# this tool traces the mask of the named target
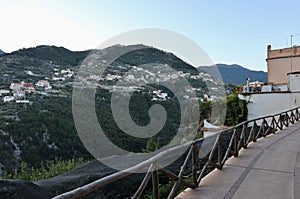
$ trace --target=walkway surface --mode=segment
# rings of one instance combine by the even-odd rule
[[[200,186],[196,189],[187,189],[176,197],[178,199],[223,199],[221,198],[232,199],[300,199],[300,122],[299,122],[283,130],[279,131],[275,134],[259,139],[257,142],[249,144],[247,149],[241,149],[239,156],[228,159],[222,170],[214,170],[201,181]]]

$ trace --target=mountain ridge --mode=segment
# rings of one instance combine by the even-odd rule
[[[267,72],[261,71],[252,70],[244,67],[237,64],[228,65],[226,64],[217,64],[213,66],[203,66],[197,67],[200,69],[208,73],[212,76],[214,77],[218,77],[218,74],[215,74],[216,67],[217,68],[221,76],[223,81],[226,83],[230,83],[236,85],[243,84],[245,83],[247,78],[250,78],[250,81],[256,81],[267,82]]]
[[[11,180],[2,181],[2,186],[5,191],[7,198],[16,194],[24,196],[23,191],[17,191],[15,187],[27,187],[36,189],[35,194],[43,194],[48,198],[49,193],[52,197],[67,190],[76,188],[80,185],[86,184],[113,172],[96,161],[89,162],[94,159],[84,146],[79,138],[73,116],[74,105],[80,109],[85,107],[73,102],[72,92],[74,80],[73,74],[78,74],[79,67],[89,67],[89,62],[82,61],[92,51],[71,51],[63,47],[49,46],[39,46],[27,49],[22,49],[0,56],[0,75],[4,78],[0,78],[0,88],[9,91],[8,95],[19,94],[9,85],[22,83],[34,86],[37,81],[45,80],[52,86],[50,90],[37,86],[31,90],[26,87],[22,99],[27,99],[29,103],[17,105],[14,101],[4,103],[4,95],[0,101],[0,133],[0,177],[3,171],[10,173],[25,168],[30,171],[34,168],[39,168],[49,161],[64,160],[69,160],[80,157],[87,162],[75,169],[59,176],[33,182],[15,181],[10,184]],[[91,67],[106,67],[105,74],[98,76],[91,74],[89,70],[84,70],[80,75],[82,83],[98,82],[95,94],[95,108],[97,117],[102,129],[105,129],[105,135],[116,145],[129,152],[142,152],[148,145],[148,140],[129,136],[120,129],[114,119],[111,108],[111,97],[115,91],[118,95],[126,95],[133,81],[144,84],[133,94],[129,104],[131,118],[136,124],[144,125],[151,121],[148,112],[152,106],[158,103],[165,108],[168,117],[162,130],[152,139],[159,141],[159,145],[164,146],[170,142],[180,125],[181,116],[180,105],[175,95],[164,86],[163,82],[176,83],[177,79],[186,78],[194,89],[188,89],[181,83],[176,84],[176,89],[180,92],[186,92],[184,96],[185,100],[203,100],[209,91],[207,87],[215,88],[209,93],[213,96],[223,85],[201,70],[186,63],[171,53],[151,47],[137,46],[117,46],[102,51],[98,50],[93,54],[97,62]],[[100,198],[110,198],[116,195],[123,196],[133,193],[138,187],[136,181],[140,182],[142,178],[135,176],[106,186],[97,193],[97,197],[103,193]],[[105,65],[109,60],[100,56],[110,50],[115,51],[109,53],[128,52],[115,59],[109,66]],[[190,124],[184,130],[189,131],[198,127],[199,121]],[[119,187],[121,183],[126,189],[115,189],[116,193],[111,191],[111,187]],[[132,78],[120,78],[130,72]],[[195,93],[196,97],[190,98],[188,92]],[[159,84],[151,83],[157,80],[159,73]],[[149,63],[153,68],[143,67]],[[200,117],[206,117],[205,110]],[[123,160],[122,164],[132,164]],[[175,70],[164,70],[169,67]],[[175,167],[174,173],[180,168]],[[175,162],[175,166],[182,165]],[[27,197],[36,197],[34,194]],[[178,160],[184,162],[183,158]],[[117,48],[127,48],[122,50]]]
[[[66,71],[72,71],[75,76],[80,67],[86,67],[83,61],[91,51],[84,51],[74,52],[62,47],[50,46],[39,46],[31,48],[23,49],[0,56],[0,88],[9,92],[0,96],[0,109],[1,115],[0,120],[5,121],[0,124],[0,176],[1,174],[1,164],[9,173],[20,166],[19,159],[31,166],[38,167],[40,162],[57,158],[69,159],[75,157],[81,157],[90,158],[90,154],[86,150],[79,139],[72,116],[72,86],[74,82],[74,77],[64,77]],[[135,102],[133,107],[136,113],[147,108],[150,104],[161,100],[170,110],[177,106],[176,100],[169,91],[169,98],[164,101],[151,91],[159,90],[167,94],[167,89],[150,84],[155,78],[155,74],[144,70],[142,66],[150,63],[154,63],[163,67],[168,66],[175,69],[170,77],[170,73],[160,74],[160,78],[165,81],[170,78],[177,78],[189,73],[197,78],[191,80],[191,86],[198,88],[197,93],[202,98],[207,90],[202,76],[198,75],[198,70],[170,53],[150,47],[134,49],[141,46],[112,46],[110,50],[119,50],[113,48],[128,48],[133,50],[120,56],[107,68],[96,93],[97,109],[103,116],[102,120],[106,122],[109,126],[108,134],[119,144],[129,150],[141,150],[145,148],[148,140],[134,140],[130,137],[123,136],[115,124],[114,129],[109,110],[110,106],[111,87],[115,85],[117,81],[126,84],[127,78],[120,78],[130,70],[134,75],[134,81],[146,82],[148,85],[140,89],[146,94],[151,93],[146,99],[148,103],[139,103],[138,98],[134,98]],[[4,102],[4,97],[16,95],[16,91],[10,88],[11,84],[23,82],[34,85],[41,80],[47,80],[51,86],[53,90],[46,90],[37,87],[33,90],[24,94],[21,98],[28,100],[28,104],[17,105],[16,102]],[[175,131],[173,126],[175,122],[169,122],[160,136],[171,137],[168,133]],[[136,121],[146,121],[145,114],[136,114]],[[89,79],[94,77],[87,73],[83,75],[84,81],[90,81]],[[96,67],[106,67],[106,60],[101,60]],[[124,86],[119,86],[116,90],[121,93],[127,90]],[[20,152],[18,157],[14,154],[15,144]],[[95,50],[100,55],[107,51]],[[9,144],[8,148],[4,143],[5,139]],[[64,142],[60,139],[64,135]],[[178,118],[174,116],[172,121]]]
[[[68,65],[74,66],[78,64],[81,61],[89,54],[91,50],[77,51],[72,51],[68,49],[63,47],[45,45],[42,45],[34,47],[20,49],[16,51],[14,51],[10,53],[5,54],[4,56],[9,56],[14,55],[24,57],[28,57],[40,60],[46,60],[50,61],[57,62],[57,64]]]
[[[79,64],[91,51],[99,49],[92,49],[80,51],[73,51],[68,49],[64,47],[51,45],[40,45],[35,47],[25,48],[14,51],[10,53],[5,53],[0,48],[0,55],[7,56],[15,55],[17,56],[34,58],[38,60],[46,60],[56,62],[56,64],[63,65],[75,66]],[[220,73],[221,77],[225,83],[231,83],[236,85],[245,83],[246,79],[249,78],[254,81],[259,80],[257,81],[267,82],[267,73],[263,71],[252,70],[237,64],[225,64],[219,63],[215,65]],[[164,53],[169,54],[170,58],[176,57],[179,62],[184,62],[175,56],[171,53],[162,51],[153,47],[145,46],[141,44],[131,45],[126,47],[142,46],[140,47],[148,50],[146,51],[153,51],[149,54],[157,54]],[[203,71],[210,74],[214,77],[219,77],[214,72],[213,66],[201,66],[197,68],[200,72]],[[184,67],[187,71],[184,72],[192,72],[194,67],[187,64]],[[120,45],[115,45],[107,48],[121,48],[126,46]],[[123,59],[122,61],[126,62],[128,61]]]

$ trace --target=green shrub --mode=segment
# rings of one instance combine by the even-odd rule
[[[64,173],[71,170],[85,162],[83,158],[78,158],[76,159],[64,160],[59,159],[61,160],[52,161],[54,160],[48,161],[46,161],[42,162],[39,168],[35,168],[33,167],[29,168],[26,163],[22,163],[20,170],[15,169],[13,173],[9,173],[5,171],[4,174],[3,178],[6,179],[13,179],[26,180],[33,181],[50,178]]]

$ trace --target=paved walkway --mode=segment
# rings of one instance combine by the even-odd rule
[[[191,189],[187,189],[176,197],[178,199],[223,199],[221,198],[232,199],[300,199],[300,121],[298,123],[265,138],[260,139],[255,143],[249,144],[247,149],[242,149],[238,158],[232,157],[227,161],[222,170],[214,170],[201,181],[199,188],[193,190]]]

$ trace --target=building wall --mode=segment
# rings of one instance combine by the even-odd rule
[[[290,57],[291,55],[296,56],[300,56],[300,46],[295,46],[292,48],[289,47],[289,48],[276,49],[272,50],[271,47],[271,45],[268,45],[268,58],[272,58],[285,57]],[[294,51],[292,52],[291,53],[291,48]]]
[[[292,73],[294,74],[290,74],[288,75],[289,79],[289,83],[290,91],[295,92],[295,91],[300,92],[300,73]]]
[[[244,96],[245,95],[239,94],[239,98],[244,99],[245,99],[249,102],[247,106],[248,110],[248,120],[265,116],[276,114],[296,107],[300,106],[300,92],[286,93],[275,93],[269,92],[271,93],[256,94],[252,94]]]
[[[271,46],[269,44],[268,49],[268,55],[267,59],[268,71],[268,83],[273,85],[288,84],[288,80],[287,73],[298,71],[300,71],[300,47],[287,48],[281,49],[271,50]]]
[[[300,57],[293,57],[292,64],[292,68],[291,65],[291,58],[287,58],[273,59],[268,61],[268,83],[271,84],[277,85],[282,84],[288,84],[288,80],[287,73],[295,71],[300,71]]]

